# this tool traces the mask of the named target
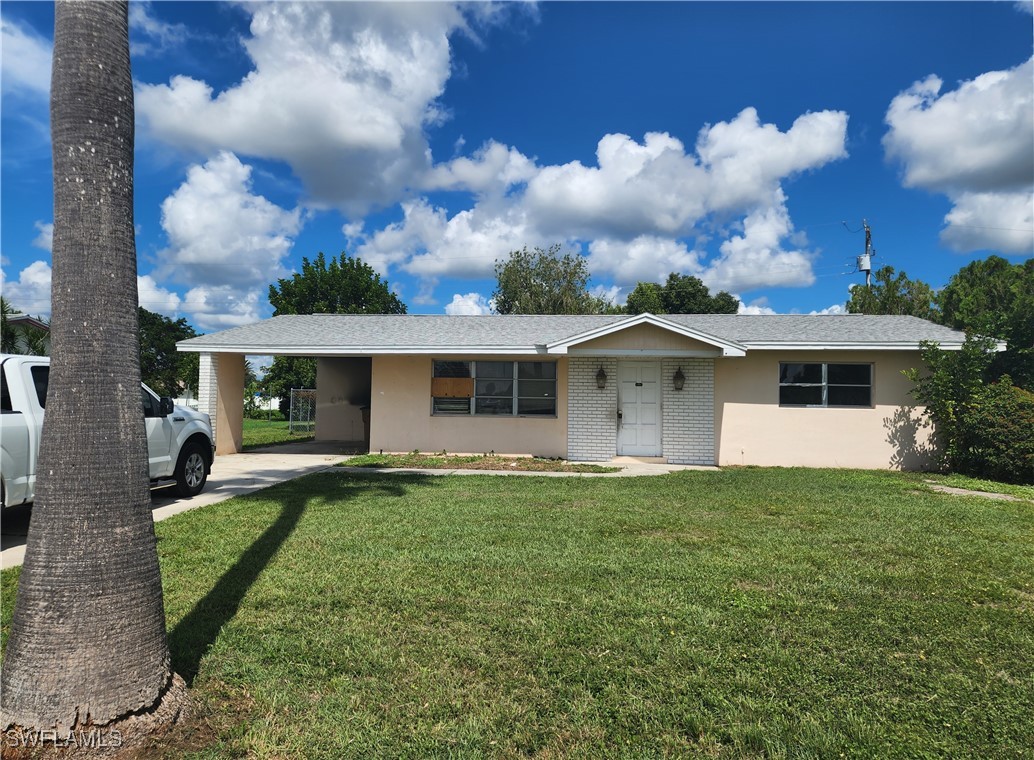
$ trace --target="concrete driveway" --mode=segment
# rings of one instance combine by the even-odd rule
[[[217,457],[205,488],[201,494],[189,499],[178,498],[170,488],[152,491],[152,511],[156,522],[180,513],[205,506],[331,467],[356,451],[356,446],[347,444],[310,442],[271,447],[240,454]],[[31,510],[30,506],[5,508],[0,525],[0,569],[20,565],[24,559],[25,544]]]

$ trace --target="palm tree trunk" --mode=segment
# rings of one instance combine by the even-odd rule
[[[57,2],[51,99],[55,213],[52,294],[52,360],[48,401],[39,461],[37,491],[2,677],[2,725],[44,729],[106,724],[131,712],[155,707],[172,680],[149,491],[145,431],[141,405],[133,203],[134,116],[126,2],[63,2]]]

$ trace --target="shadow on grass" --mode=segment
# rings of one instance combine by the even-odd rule
[[[310,501],[315,498],[331,498],[338,501],[354,498],[358,489],[354,487],[325,490],[314,484],[324,483],[326,479],[304,479],[262,491],[264,498],[280,496],[281,510],[277,518],[218,580],[212,588],[168,634],[173,670],[182,676],[189,686],[197,676],[201,659],[215,641],[224,625],[234,618],[245,595],[299,523]],[[396,498],[405,495],[407,488],[433,479],[426,477],[399,478],[388,476],[382,480],[372,473],[362,478],[361,488],[365,491],[374,488]]]

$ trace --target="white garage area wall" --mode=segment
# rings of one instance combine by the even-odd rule
[[[369,357],[334,357],[317,359],[316,402],[317,406],[315,436],[316,440],[358,442],[366,440],[361,408],[370,404],[372,363]]]

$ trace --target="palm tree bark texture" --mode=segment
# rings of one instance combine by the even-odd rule
[[[2,675],[2,720],[5,728],[66,729],[106,725],[131,713],[155,708],[173,684],[149,491],[146,437],[141,404],[133,202],[134,110],[128,39],[127,2],[59,1],[56,6],[51,98],[54,198],[52,306],[52,358],[48,401],[40,451],[37,492]]]

